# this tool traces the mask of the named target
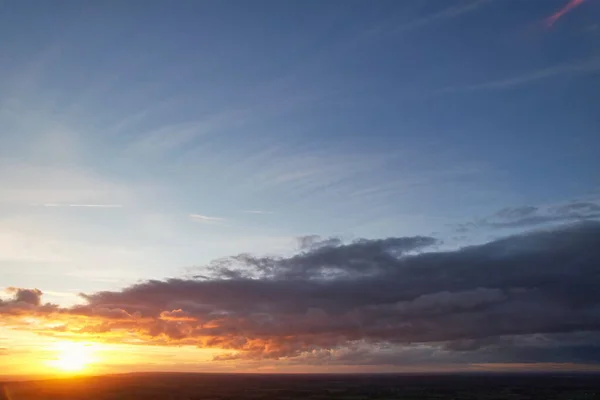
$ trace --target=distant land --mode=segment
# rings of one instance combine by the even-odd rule
[[[42,380],[5,382],[0,385],[0,400],[60,400],[83,399],[92,400],[125,399],[147,400],[170,399],[204,400],[213,399],[348,399],[534,399],[546,400],[561,399],[600,399],[600,375],[596,373],[521,373],[517,374],[485,373],[433,374],[240,374],[204,373],[139,373]]]

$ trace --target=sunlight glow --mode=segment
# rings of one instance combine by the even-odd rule
[[[49,361],[49,365],[53,368],[65,372],[81,372],[90,364],[96,362],[94,345],[77,342],[60,342],[55,344],[53,349],[56,353],[56,358]]]

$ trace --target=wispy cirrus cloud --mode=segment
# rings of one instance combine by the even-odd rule
[[[50,207],[81,207],[108,206],[113,208],[132,203],[142,197],[138,191],[155,190],[148,187],[142,188],[143,185],[135,184],[128,184],[120,180],[112,179],[80,166],[66,165],[45,165],[39,162],[13,162],[9,161],[0,164],[0,179],[4,183],[0,190],[0,203],[18,205],[34,205]]]
[[[194,221],[204,223],[218,223],[226,221],[226,219],[219,217],[209,216],[198,214],[189,214],[189,218]]]
[[[480,228],[505,229],[519,229],[540,226],[588,220],[596,220],[600,219],[600,201],[596,198],[577,200],[550,205],[531,205],[505,208],[487,217],[478,219],[472,222],[461,224],[457,227],[457,231],[463,233]]]
[[[431,24],[446,20],[450,20],[474,11],[485,5],[490,3],[495,0],[473,0],[475,1],[462,2],[443,9],[443,10],[425,15],[403,24],[396,26],[392,31],[398,33],[415,29]]]
[[[484,6],[496,0],[470,0],[464,1],[449,1],[444,3],[445,8],[427,12],[422,12],[420,8],[426,2],[402,3],[411,7],[403,9],[401,17],[405,17],[403,21],[399,22],[397,16],[391,16],[389,21],[382,21],[358,37],[356,40],[363,39],[372,39],[381,34],[399,34],[419,29],[454,19],[478,10]],[[411,15],[407,19],[406,15]]]
[[[550,28],[563,16],[577,7],[583,4],[586,0],[571,0],[559,10],[545,20],[546,26]]]
[[[83,208],[122,208],[125,206],[121,204],[67,204],[49,203],[45,203],[41,205],[44,207],[60,207]]]
[[[517,87],[560,76],[584,75],[600,71],[600,58],[596,57],[595,58],[585,59],[544,68],[511,77],[503,78],[480,83],[454,86],[444,88],[438,93],[465,92],[487,90],[502,90]]]

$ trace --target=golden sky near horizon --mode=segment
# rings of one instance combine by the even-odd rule
[[[427,367],[372,366],[368,367],[352,366],[322,366],[284,365],[273,362],[260,363],[239,361],[219,362],[212,361],[214,356],[225,352],[221,349],[203,349],[192,346],[160,346],[113,344],[98,342],[92,340],[76,341],[59,339],[30,332],[0,327],[0,363],[3,367],[2,376],[25,377],[91,375],[136,372],[212,372],[235,373],[316,373],[345,372],[349,373],[364,372],[424,372],[495,371],[600,371],[600,367],[567,363],[482,363],[466,365],[438,365]]]

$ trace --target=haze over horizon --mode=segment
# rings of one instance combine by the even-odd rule
[[[0,363],[16,375],[150,371],[281,372],[596,371],[600,366],[600,79],[600,0],[444,0],[212,1],[5,1],[0,7],[0,111]]]

